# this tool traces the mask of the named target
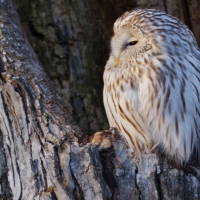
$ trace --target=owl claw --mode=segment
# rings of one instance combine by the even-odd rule
[[[112,132],[109,130],[105,130],[103,131],[97,132],[92,136],[89,138],[89,142],[95,146],[96,146],[99,151],[107,149],[111,147],[112,147],[113,143],[112,145]]]

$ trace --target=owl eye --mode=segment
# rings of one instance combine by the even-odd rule
[[[137,41],[132,41],[128,43],[128,45],[132,46],[137,44],[139,42]]]

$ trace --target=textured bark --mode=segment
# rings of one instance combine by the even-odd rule
[[[127,1],[52,1],[26,1],[27,9],[19,9],[27,14],[36,15],[33,19],[27,17],[29,26],[27,28],[33,48],[37,46],[36,51],[40,52],[39,56],[46,69],[51,68],[49,72],[65,92],[66,97],[68,102],[64,105],[56,90],[54,85],[43,70],[37,57],[30,46],[20,24],[13,1],[0,1],[0,128],[0,199],[45,200],[84,199],[88,200],[97,199],[117,199],[121,200],[128,199],[138,200],[145,199],[179,199],[183,200],[200,199],[199,170],[193,166],[191,171],[177,169],[168,164],[165,159],[154,154],[142,155],[140,159],[130,157],[123,138],[117,136],[116,130],[112,128],[114,148],[98,153],[95,147],[89,144],[81,147],[80,142],[84,143],[84,136],[80,128],[74,121],[65,107],[72,105],[71,109],[77,117],[79,124],[84,126],[84,122],[89,126],[88,130],[94,130],[106,125],[106,120],[98,103],[102,101],[100,96],[102,86],[100,81],[96,83],[96,79],[102,76],[102,67],[94,67],[99,62],[103,65],[106,58],[106,45],[101,45],[108,41],[108,36],[111,32],[111,25],[116,17],[133,6],[142,7],[148,6],[163,9],[175,8],[172,1],[141,1],[125,4]],[[91,97],[87,97],[95,87],[97,83],[97,88]],[[189,19],[191,27],[195,27],[195,23]],[[40,9],[48,9],[50,13],[44,11]],[[40,6],[45,3],[47,8]],[[33,12],[29,13],[30,5]],[[89,81],[91,75],[96,75]],[[189,10],[196,3],[190,5]],[[81,118],[85,118],[82,125]],[[119,3],[119,7],[114,7]],[[98,29],[93,28],[98,25]],[[113,8],[113,12],[109,11]]]
[[[118,186],[119,190],[119,199],[147,200],[151,199],[156,200],[169,200],[173,199],[180,200],[198,200],[200,197],[200,187],[199,180],[197,177],[190,173],[185,172],[185,167],[184,171],[180,169],[174,168],[169,164],[168,164],[164,158],[160,157],[153,153],[149,154],[144,154],[138,158],[131,158],[128,152],[123,138],[116,140],[114,138],[114,147],[116,155],[115,164],[115,173]],[[112,133],[116,135],[116,131],[113,128]],[[196,167],[194,171],[198,170]]]
[[[104,53],[106,43],[108,48],[108,42],[109,38],[103,39],[101,35],[101,23],[98,16],[91,12],[91,10],[98,11],[98,6],[97,2],[92,4],[88,1],[88,2],[68,0],[62,1],[57,1],[53,0],[43,1],[26,1],[22,3],[18,0],[18,9],[21,14],[21,21],[27,32],[31,42],[45,69],[55,83],[67,107],[83,130],[90,133],[107,128],[108,126],[102,102],[102,87],[103,89],[102,75],[105,62],[108,54]]]
[[[102,176],[101,169],[101,163],[98,162],[99,156],[92,147],[88,147],[80,148],[77,142],[83,135],[79,127],[75,124],[65,108],[61,100],[55,91],[54,86],[42,69],[35,54],[29,45],[26,37],[19,23],[18,16],[12,1],[0,1],[0,22],[1,32],[0,39],[1,43],[0,50],[0,70],[1,74],[0,79],[0,159],[0,197],[4,199],[14,198],[14,200],[21,199],[25,200],[34,199],[58,199],[62,200],[67,199],[79,199],[91,197],[96,195],[97,199],[106,199],[110,193]],[[75,169],[76,164],[81,168]],[[79,178],[80,174],[84,174],[82,178]],[[84,179],[87,183],[82,183]]]

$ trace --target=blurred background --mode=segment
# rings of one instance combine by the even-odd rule
[[[15,0],[22,25],[26,32],[30,42],[44,69],[55,84],[57,89],[62,97],[66,106],[69,110],[74,118],[86,134],[91,134],[97,131],[109,128],[103,105],[103,73],[105,65],[109,55],[109,42],[113,32],[113,24],[115,20],[127,11],[138,8],[155,8],[166,12],[182,20],[190,29],[194,34],[200,46],[200,0],[33,0]]]

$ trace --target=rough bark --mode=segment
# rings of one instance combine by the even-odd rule
[[[152,199],[153,200],[169,200],[173,199],[180,200],[198,200],[200,197],[200,188],[199,179],[192,174],[184,171],[180,169],[175,168],[168,164],[164,158],[158,156],[154,153],[148,154],[144,154],[139,158],[132,158],[130,157],[125,144],[123,138],[121,138],[113,141],[116,156],[115,163],[115,174],[119,190],[119,199],[148,200]],[[112,129],[113,135],[117,133],[114,129]]]
[[[104,52],[106,43],[109,48],[108,42],[109,38],[102,38],[105,37],[101,35],[101,23],[98,16],[91,12],[91,10],[98,11],[98,6],[97,2],[95,3],[71,0],[59,1],[49,0],[47,1],[26,1],[24,2],[18,1],[18,9],[21,14],[21,20],[23,25],[26,29],[31,42],[45,69],[55,83],[67,107],[80,126],[85,132],[90,133],[107,128],[108,126],[102,102],[102,92],[103,86],[102,75],[107,54]]]
[[[130,157],[125,143],[121,137],[117,136],[116,130],[112,128],[114,149],[110,149],[99,154],[96,148],[89,144],[82,146],[80,144],[83,140],[84,136],[81,130],[74,121],[65,107],[54,86],[54,85],[43,70],[39,61],[29,44],[26,36],[19,22],[15,7],[12,0],[0,1],[0,118],[0,199],[19,199],[26,200],[39,199],[43,200],[56,199],[60,200],[69,199],[84,199],[88,200],[97,199],[137,199],[179,199],[184,200],[195,199],[200,199],[200,190],[198,178],[198,169],[194,168],[194,171],[186,173],[184,170],[174,168],[163,159],[154,154],[145,154],[140,158],[132,158]],[[54,4],[55,8],[58,2]]]
[[[110,194],[101,173],[101,163],[98,162],[99,156],[91,146],[80,148],[77,142],[83,135],[80,129],[73,121],[67,110],[64,107],[61,100],[55,90],[51,81],[43,71],[37,58],[32,49],[29,45],[26,37],[20,25],[17,13],[12,1],[0,1],[0,22],[1,32],[0,39],[1,43],[0,50],[0,67],[1,71],[0,82],[0,136],[1,140],[0,145],[0,155],[2,159],[0,161],[0,194],[1,198],[6,199],[13,198],[14,200],[19,199],[58,199],[62,200],[67,199],[81,199],[95,196],[99,199],[106,199]],[[78,165],[81,168],[73,168]],[[80,179],[80,174],[83,174]]]

